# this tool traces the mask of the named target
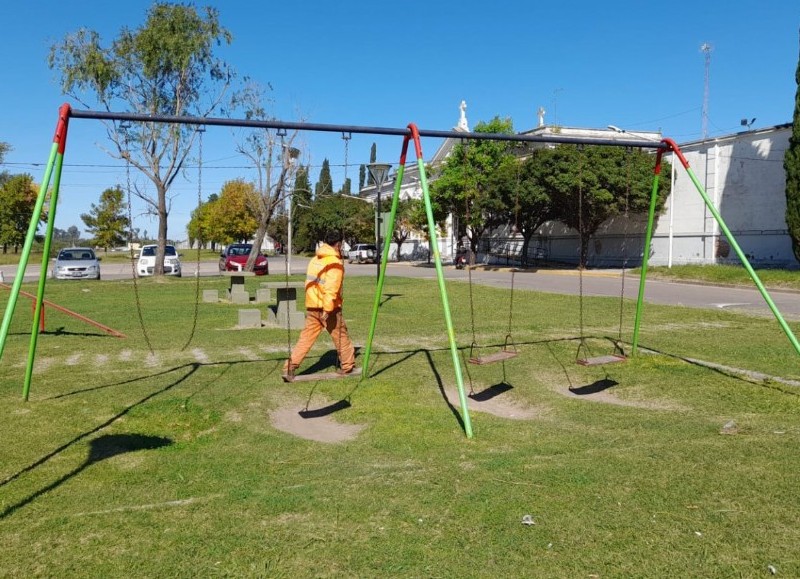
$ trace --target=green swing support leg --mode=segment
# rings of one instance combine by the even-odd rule
[[[434,259],[450,349],[459,395],[463,428],[468,439],[474,437],[468,407],[457,343],[455,337],[437,238],[419,134],[417,127],[412,123],[408,125],[409,132],[404,139],[393,197],[391,211],[387,228],[387,239],[393,231],[409,141],[413,139],[428,225],[429,237]],[[390,244],[386,243],[383,249],[379,277],[374,300],[370,326],[362,366],[364,376],[368,376],[369,361],[380,302],[385,280],[385,274]]]
[[[632,355],[637,353],[639,331],[643,307],[644,288],[651,243],[659,178],[661,169],[661,162],[663,154],[671,150],[680,161],[701,197],[745,269],[746,270],[796,352],[800,355],[800,344],[780,312],[742,250],[717,209],[691,168],[687,160],[676,143],[670,139],[662,139],[663,147],[658,149],[654,171],[654,179],[651,197],[641,271],[639,289],[637,301],[632,344]]]

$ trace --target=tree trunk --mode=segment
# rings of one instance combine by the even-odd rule
[[[532,233],[523,232],[523,244],[521,250],[521,263],[524,267],[528,265],[528,253],[529,245],[533,235]]]
[[[580,233],[580,247],[579,266],[581,269],[585,269],[588,261],[588,248],[590,239],[590,235],[587,233]]]
[[[167,218],[168,220],[168,212],[166,200],[166,188],[162,186],[158,186],[158,230],[156,258],[154,268],[154,276],[164,276],[164,267],[165,251],[168,229]]]
[[[253,246],[245,266],[245,270],[252,273],[257,258],[260,254],[264,239],[266,235],[266,229],[268,228],[261,223],[256,232],[253,242]]]

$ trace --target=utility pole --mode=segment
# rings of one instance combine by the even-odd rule
[[[704,53],[705,64],[704,83],[704,93],[702,111],[702,137],[704,141],[708,136],[708,117],[709,95],[709,88],[710,66],[712,47],[709,43],[703,43],[699,49]]]

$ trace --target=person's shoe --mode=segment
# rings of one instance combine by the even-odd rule
[[[353,373],[354,369],[354,367],[347,370],[345,371],[344,369],[340,368],[336,369],[336,374],[343,376],[349,375]]]

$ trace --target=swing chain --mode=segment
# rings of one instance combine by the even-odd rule
[[[150,353],[154,354],[154,349],[151,342],[144,322],[141,301],[137,279],[136,262],[134,259],[133,246],[133,223],[132,200],[132,189],[130,139],[128,130],[130,126],[128,122],[120,123],[120,129],[123,133],[124,137],[124,152],[126,176],[128,222],[128,245],[129,249],[133,284],[137,315],[143,337]]]
[[[200,267],[201,253],[200,240],[197,240],[195,281],[195,294],[193,318],[191,330],[187,340],[180,351],[185,351],[193,340],[196,330],[199,313],[200,289]],[[197,205],[198,213],[202,205],[202,178],[203,156],[203,135],[205,131],[205,126],[199,125],[196,130],[198,137],[198,177],[197,200]]]

